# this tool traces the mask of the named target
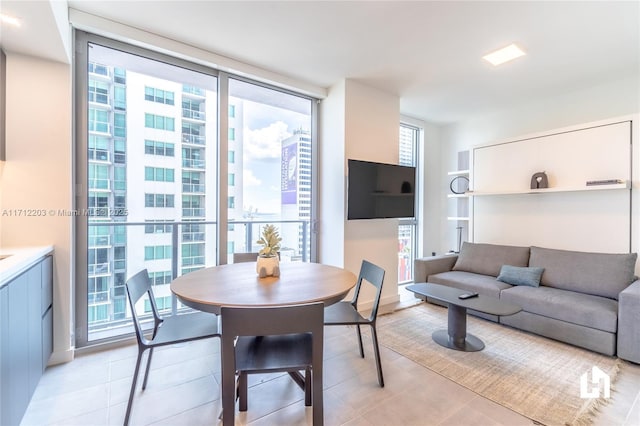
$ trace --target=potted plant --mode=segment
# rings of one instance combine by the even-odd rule
[[[274,225],[269,224],[264,226],[261,234],[261,238],[256,243],[262,245],[262,248],[259,252],[256,267],[257,272],[261,278],[268,276],[280,276],[279,263],[279,257],[280,243],[282,240],[277,229]]]

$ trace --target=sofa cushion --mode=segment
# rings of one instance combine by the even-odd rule
[[[592,253],[531,247],[529,266],[537,266],[545,268],[540,285],[617,299],[619,293],[634,281],[634,270],[637,257],[637,253],[616,254],[602,253]]]
[[[462,246],[457,260],[453,268],[454,271],[461,271],[470,272],[497,277],[503,265],[522,266],[528,266],[530,251],[529,247],[508,246],[491,244],[487,244],[464,242]]]
[[[509,265],[503,265],[497,278],[497,280],[513,285],[524,285],[534,287],[539,287],[540,281],[544,268],[540,267],[517,267]]]
[[[537,287],[517,286],[501,291],[500,299],[519,305],[524,311],[595,329],[613,333],[617,332],[617,317],[618,303],[612,299],[548,287]]]
[[[457,288],[467,291],[477,292],[481,294],[499,298],[501,290],[512,287],[510,285],[496,280],[494,276],[483,275],[461,271],[450,271],[428,276],[428,283],[439,284]]]

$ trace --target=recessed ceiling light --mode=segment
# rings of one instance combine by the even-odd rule
[[[493,65],[496,66],[512,60],[526,54],[522,49],[515,44],[510,44],[510,45],[490,53],[482,57],[487,61]]]
[[[0,20],[3,24],[4,23],[18,27],[20,26],[20,19],[12,16],[0,13]]]

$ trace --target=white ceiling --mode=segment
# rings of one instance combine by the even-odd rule
[[[625,78],[640,78],[640,1],[566,2],[488,1],[354,1],[350,2],[332,1],[102,1],[68,0],[69,7],[137,28],[321,87],[329,87],[344,78],[351,78],[400,96],[401,113],[435,123],[455,122],[476,114],[599,85]],[[18,31],[2,26],[0,44],[4,49],[64,61],[60,55],[61,43],[51,34],[52,24],[42,24],[42,16],[55,2],[2,1],[0,7],[3,13],[15,12],[25,23]],[[485,53],[516,41],[529,55],[497,68],[480,59]]]

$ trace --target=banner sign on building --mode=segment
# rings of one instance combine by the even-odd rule
[[[281,202],[283,205],[288,204],[297,204],[297,151],[298,143],[293,143],[282,147],[281,172]]]

